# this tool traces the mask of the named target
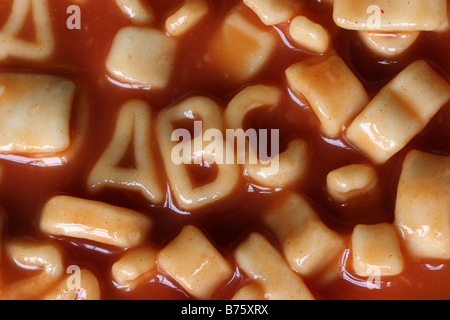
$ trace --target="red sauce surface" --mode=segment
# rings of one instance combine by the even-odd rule
[[[90,106],[89,135],[79,156],[65,166],[44,168],[9,160],[0,161],[5,169],[0,186],[0,204],[7,211],[6,239],[25,236],[48,241],[49,236],[39,231],[39,220],[42,207],[51,196],[62,194],[101,201],[137,210],[151,217],[155,223],[148,243],[157,248],[162,248],[179,233],[183,226],[193,224],[199,227],[226,258],[232,261],[232,254],[237,244],[251,232],[257,230],[267,233],[261,222],[261,216],[268,204],[274,204],[283,193],[263,189],[244,181],[232,196],[219,204],[191,214],[181,213],[169,199],[164,206],[153,205],[137,194],[109,189],[94,195],[86,190],[87,176],[111,139],[118,110],[129,98],[141,98],[150,104],[154,113],[168,107],[190,95],[199,94],[211,97],[224,107],[243,86],[231,83],[210,67],[203,59],[207,47],[226,13],[240,1],[236,0],[211,0],[212,12],[195,30],[181,39],[174,73],[169,88],[160,91],[131,89],[118,86],[109,79],[105,67],[105,61],[115,34],[130,22],[111,0],[94,0],[82,5],[82,30],[68,30],[66,26],[68,1],[50,1],[56,39],[56,51],[49,61],[36,63],[13,59],[0,62],[0,71],[14,71],[53,74],[74,80],[79,86],[87,89]],[[348,249],[351,232],[356,224],[365,223],[393,222],[397,185],[403,160],[407,152],[413,148],[450,156],[450,105],[444,106],[425,129],[387,163],[377,168],[380,179],[378,194],[370,199],[360,199],[342,206],[331,201],[325,191],[326,175],[332,170],[348,164],[368,160],[344,140],[331,140],[322,136],[318,129],[318,121],[310,108],[296,103],[290,96],[283,71],[292,64],[312,55],[289,45],[286,25],[266,28],[280,38],[276,52],[261,74],[244,85],[260,83],[273,83],[285,91],[285,98],[282,108],[274,113],[255,112],[247,121],[249,128],[280,128],[282,142],[297,136],[307,139],[312,149],[312,160],[305,179],[293,188],[311,200],[323,220],[328,226],[344,235]],[[413,47],[404,55],[392,61],[377,58],[363,46],[356,33],[338,28],[333,22],[331,9],[315,1],[309,1],[302,13],[326,27],[332,36],[332,45],[364,85],[372,98],[390,80],[410,63],[420,58],[429,62],[446,80],[450,81],[450,33],[422,33]],[[317,299],[450,299],[450,263],[446,261],[414,261],[405,254],[406,263],[404,272],[399,276],[383,278],[382,290],[370,290],[364,287],[366,281],[352,273],[350,257],[347,261],[343,255],[343,273],[339,279],[322,287],[318,281],[304,279]],[[65,248],[67,263],[89,268],[100,280],[103,299],[190,299],[189,295],[172,279],[162,272],[132,292],[127,292],[117,289],[110,277],[111,266],[124,252],[91,242],[71,239],[50,238]],[[148,0],[156,16],[156,27],[163,28],[165,20],[182,1]],[[216,293],[214,299],[229,299],[247,279],[237,268],[234,278]],[[25,273],[3,259],[3,272],[11,282],[24,277]],[[11,7],[11,1],[0,1],[0,27]],[[158,149],[154,148],[159,167],[163,168]],[[200,181],[208,181],[208,172],[202,172]],[[160,170],[162,181],[166,181],[164,170]],[[24,30],[31,34],[33,30]]]

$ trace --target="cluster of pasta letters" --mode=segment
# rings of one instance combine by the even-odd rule
[[[343,135],[371,160],[364,164],[354,164],[329,172],[326,188],[335,202],[344,202],[357,195],[368,194],[377,184],[378,177],[374,165],[384,163],[406,146],[450,99],[450,86],[425,60],[414,61],[371,100],[364,87],[342,59],[332,51],[328,32],[324,27],[301,15],[302,0],[243,0],[243,5],[234,9],[225,17],[205,57],[206,61],[216,66],[231,80],[244,83],[260,71],[274,52],[277,40],[272,33],[248,20],[242,11],[244,5],[254,11],[265,26],[289,23],[288,31],[295,44],[315,54],[324,54],[322,58],[297,62],[287,69],[285,75],[290,89],[298,99],[311,106],[319,121],[323,135],[333,138]],[[339,275],[341,255],[346,245],[343,237],[323,223],[308,200],[293,192],[286,194],[281,204],[267,210],[263,222],[280,244],[281,253],[261,233],[252,233],[235,249],[232,261],[225,259],[201,230],[191,225],[185,226],[178,236],[160,251],[145,244],[153,226],[153,220],[138,212],[104,203],[67,196],[56,196],[48,200],[42,211],[39,228],[44,234],[87,240],[128,250],[111,268],[111,278],[119,287],[132,288],[161,271],[169,275],[189,294],[198,299],[208,299],[232,278],[235,264],[250,280],[236,293],[233,299],[315,299],[302,280],[318,276],[331,279]],[[237,93],[224,110],[214,100],[201,96],[188,98],[156,115],[144,100],[130,100],[120,109],[112,139],[88,177],[86,185],[90,192],[109,187],[139,192],[152,204],[165,202],[166,190],[158,181],[150,141],[156,140],[164,162],[168,183],[180,209],[194,211],[230,196],[245,170],[245,177],[258,185],[270,188],[285,188],[301,180],[309,165],[309,145],[304,139],[293,139],[285,151],[279,155],[280,167],[276,173],[257,165],[219,164],[216,180],[195,189],[185,165],[176,165],[171,161],[172,137],[175,122],[194,116],[203,120],[207,128],[243,128],[244,117],[252,110],[262,107],[276,109],[285,94],[276,86],[255,84],[247,87]],[[358,225],[352,233],[353,270],[361,277],[372,276],[370,267],[378,267],[383,277],[402,273],[404,262],[399,241],[404,241],[409,254],[419,258],[450,258],[450,158],[412,150],[406,158],[399,184],[394,224]],[[0,78],[0,153],[19,155],[44,164],[69,161],[83,137],[81,130],[70,131],[72,108],[85,110],[79,105],[74,105],[76,85],[71,81],[55,76],[14,73],[1,73]],[[151,28],[155,16],[143,0],[115,0],[117,5],[130,19],[131,25],[120,30],[115,37],[105,63],[109,76],[134,88],[164,89],[169,85],[179,37],[187,33],[208,15],[210,8],[207,0],[188,0],[166,20],[165,30]],[[358,31],[374,53],[390,56],[404,51],[414,42],[420,32],[438,32],[448,27],[446,0],[417,1],[417,5],[406,5],[406,1],[369,1],[383,8],[385,13],[378,30],[371,30],[367,24],[366,1],[334,0],[334,19],[340,27]],[[0,298],[101,299],[99,280],[88,270],[81,270],[81,288],[67,288],[63,250],[55,245],[19,238],[1,244],[2,256],[30,269],[38,271],[36,275],[0,289]],[[55,45],[48,0],[15,0],[10,17],[0,32],[0,60],[10,56],[32,60],[46,59],[51,55]],[[16,37],[31,9],[36,31],[36,43],[28,43]],[[135,168],[120,168],[119,164],[132,140],[136,162]],[[7,223],[6,214],[0,213],[0,236]],[[432,229],[428,232],[421,230],[424,225]],[[152,137],[152,127],[156,128],[156,137]]]

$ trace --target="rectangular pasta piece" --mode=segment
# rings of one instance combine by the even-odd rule
[[[275,206],[268,211],[264,219],[266,225],[279,241],[284,255],[290,267],[302,276],[308,277],[320,272],[334,261],[338,262],[338,255],[340,250],[343,246],[343,240],[338,233],[328,228],[321,220],[310,204],[301,196],[295,194],[290,194],[284,199],[282,203]],[[338,271],[338,263],[336,263],[335,271]]]
[[[335,0],[333,16],[336,24],[345,29],[370,31],[372,30],[395,31],[428,31],[443,30],[448,26],[447,7],[447,0],[397,0],[393,1],[389,0]]]
[[[34,155],[53,154],[65,151],[70,145],[70,122],[72,106],[76,88],[75,84],[69,80],[54,76],[46,75],[11,73],[0,73],[0,152]]]
[[[404,263],[403,256],[400,249],[399,237],[394,226],[386,223],[374,225],[357,225],[354,229],[352,235],[353,266],[355,271],[359,276],[368,277],[376,275],[381,276],[391,276],[400,274],[404,268]]]
[[[411,64],[382,89],[350,126],[346,133],[348,140],[369,156],[375,163],[384,163],[408,144],[412,138],[422,131],[442,106],[450,100],[450,85],[443,79],[423,60],[418,60]]]
[[[314,297],[305,284],[299,275],[298,275],[288,266],[283,258],[273,246],[260,233],[253,233],[248,236],[246,240],[239,245],[235,252],[235,258],[238,265],[250,279],[254,280],[263,291],[266,299],[271,300],[313,300]]]
[[[286,70],[286,75],[289,87],[297,97],[305,102],[309,103],[319,120],[324,134],[330,137],[337,137],[342,133],[343,127],[351,122],[367,104],[369,100],[368,94],[359,80],[340,57],[335,54],[318,63],[306,61],[294,64]]]
[[[430,154],[412,149],[407,155],[404,162],[398,186],[395,213],[395,224],[401,234],[409,253],[415,257],[422,258],[450,259],[450,157]]]
[[[127,84],[140,87],[149,87],[153,89],[163,89],[168,85],[171,76],[175,58],[177,45],[177,41],[169,37],[164,33],[156,29],[132,26],[123,28],[117,33],[115,37],[106,61],[106,68],[110,75],[115,79]]]
[[[132,210],[111,205],[101,202],[66,196],[55,196],[48,201],[43,209],[40,221],[40,230],[45,233],[56,236],[70,237],[89,240],[122,248],[127,248],[137,246],[146,240],[153,223],[150,218],[142,214]]]
[[[217,289],[233,276],[233,270],[229,264],[201,231],[194,226],[188,225],[182,229],[181,233],[157,254],[157,259],[159,267],[173,278],[191,295],[199,299],[210,299]]]

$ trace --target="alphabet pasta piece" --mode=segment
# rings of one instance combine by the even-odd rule
[[[257,144],[259,147],[259,152],[261,152],[261,139],[258,144],[256,135],[246,134],[243,130],[245,117],[253,110],[264,107],[272,110],[278,107],[282,104],[283,93],[280,89],[274,86],[262,85],[250,86],[242,90],[231,100],[226,109],[224,115],[226,127],[235,130],[235,134],[237,149],[238,163],[243,164],[246,172],[251,180],[265,187],[274,188],[286,187],[299,181],[304,176],[309,160],[310,152],[309,147],[306,141],[298,138],[290,141],[287,148],[284,152],[274,155],[269,159],[259,159],[256,154]],[[272,142],[272,151],[273,153],[277,143],[279,152],[279,136],[278,140]],[[244,155],[248,155],[248,160],[242,159]],[[248,141],[248,148],[244,141]]]
[[[304,4],[303,0],[244,0],[244,3],[255,12],[264,24],[269,25],[274,25],[286,22],[288,22]]]
[[[0,60],[5,59],[9,56],[27,60],[38,61],[46,59],[50,57],[54,50],[55,42],[54,36],[51,25],[52,23],[48,1],[46,0],[37,1],[31,0],[14,0],[11,13],[9,17],[0,32]],[[29,14],[30,10],[35,32],[35,41],[32,42],[19,38],[20,31],[29,27],[25,25],[29,21],[27,18]]]
[[[291,37],[295,42],[297,44],[313,52],[321,54],[326,52],[329,47],[330,38],[327,30],[322,26],[312,21],[304,16],[298,16],[293,19],[289,25],[289,33]]]
[[[89,189],[94,192],[107,186],[119,189],[125,189],[139,192],[150,201],[154,203],[161,203],[165,198],[165,194],[158,180],[155,164],[151,138],[152,126],[152,118],[150,108],[148,104],[140,100],[131,100],[124,104],[119,112],[113,137],[106,149],[92,170],[88,178],[87,184]],[[120,167],[119,164],[126,154],[130,145],[132,145],[135,162],[135,167],[129,168]]]
[[[421,32],[389,32],[367,31],[359,31],[360,38],[362,39],[364,44],[373,52],[377,55],[384,57],[394,57],[400,55],[413,45],[417,39]]]
[[[148,277],[156,273],[156,257],[157,253],[156,250],[150,247],[142,247],[133,249],[127,252],[117,261],[113,264],[111,273],[114,281],[121,286],[128,289],[132,289],[139,284],[139,281],[144,275]]]
[[[269,300],[313,300],[314,297],[303,281],[286,263],[283,258],[273,246],[260,233],[252,233],[239,245],[235,251],[235,257],[238,267],[251,279],[264,291],[264,297]]]
[[[343,238],[336,232],[328,228],[321,220],[313,208],[302,196],[292,193],[286,196],[281,203],[269,209],[264,218],[265,224],[278,240],[284,255],[290,267],[302,276],[309,277],[321,272],[329,265],[335,263],[335,271],[338,271],[338,255],[344,244]]]
[[[149,9],[141,0],[115,0],[117,4],[124,14],[130,18],[134,23],[141,24],[145,24],[152,23],[155,19],[152,12]]]
[[[251,284],[246,285],[238,290],[232,298],[231,300],[264,300],[264,294],[260,288],[255,284],[253,283],[249,283]]]
[[[76,272],[80,272],[73,275],[67,275],[49,292],[41,300],[101,300],[101,293],[100,284],[97,278],[93,273],[86,269],[81,269]],[[71,279],[74,277],[79,277],[79,279]]]
[[[407,155],[404,162],[398,186],[395,213],[395,225],[400,233],[409,253],[415,257],[420,258],[450,259],[450,157],[430,154],[412,149]]]
[[[71,111],[76,88],[74,82],[62,78],[48,75],[43,75],[12,73],[0,73],[0,152],[33,155],[53,154],[62,152],[68,149],[71,143],[70,126]]]
[[[156,29],[132,26],[134,27],[125,27],[120,30],[115,37],[106,61],[106,67],[109,73],[113,78],[126,84],[140,88],[145,87],[149,87],[153,89],[164,89],[168,84],[172,73],[177,45],[177,41]]]
[[[355,164],[339,168],[330,172],[327,176],[327,188],[328,192],[335,201],[344,202],[353,197],[363,194],[367,194],[374,189],[377,184],[377,174],[375,170],[372,166],[365,164]]]
[[[223,139],[223,121],[220,107],[212,100],[205,97],[190,97],[173,106],[162,111],[158,119],[158,140],[170,186],[177,204],[182,210],[192,210],[216,203],[229,196],[239,182],[239,165],[226,162],[225,155],[234,153]],[[196,187],[188,171],[188,166],[206,163],[216,165],[218,170],[217,175],[213,181]],[[174,141],[173,136],[177,129],[175,123],[179,121],[188,120],[197,119],[202,124],[201,132],[196,136],[183,137],[183,141],[179,142]],[[210,130],[220,133],[220,137],[214,138],[212,142],[204,141],[204,135]],[[178,163],[177,146],[183,146],[183,163]]]
[[[385,223],[374,225],[357,225],[354,229],[352,235],[353,266],[355,271],[359,276],[368,277],[376,275],[379,276],[391,276],[400,274],[404,268],[404,260],[400,248],[399,238],[394,225]]]
[[[349,124],[367,104],[369,100],[368,94],[359,80],[340,57],[336,55],[332,55],[319,62],[320,63],[305,61],[291,65],[286,71],[286,75],[289,87],[297,97],[309,104],[319,119],[323,133],[330,137],[338,137],[342,132],[344,126]]]
[[[267,63],[275,51],[276,45],[276,38],[273,33],[260,27],[252,22],[239,10],[232,10],[226,17],[220,28],[215,35],[206,55],[206,60],[214,65],[224,77],[234,82],[241,83],[249,80],[258,74]]]
[[[447,8],[447,0],[417,0],[413,1],[407,0],[334,0],[334,20],[337,25],[345,29],[373,31],[373,30],[388,31],[433,31],[445,29],[448,25]]]
[[[194,27],[204,18],[208,15],[209,11],[209,3],[205,0],[187,0],[177,11],[167,18],[166,23],[166,31],[173,36],[181,36],[190,30]]]
[[[407,145],[412,138],[422,131],[442,106],[450,100],[450,85],[443,79],[423,60],[417,60],[411,64],[382,89],[379,93],[367,106],[364,110],[353,122],[348,129],[346,135],[347,139],[368,155],[375,163],[384,163]]]
[[[122,248],[127,248],[137,246],[146,240],[152,226],[152,221],[146,216],[140,213],[127,209],[114,206],[101,202],[66,196],[55,196],[48,201],[43,209],[40,221],[40,230],[45,233],[56,236],[70,237],[89,240]]]
[[[190,294],[199,299],[209,299],[219,287],[232,277],[233,271],[229,264],[199,229],[193,226],[187,225],[177,237],[158,253],[157,258],[158,264],[161,269],[166,272],[172,277]]]
[[[0,291],[0,300],[15,300],[36,299],[48,289],[56,285],[64,273],[63,262],[63,255],[60,248],[52,244],[39,242],[27,239],[17,239],[7,243],[5,248],[6,256],[19,267],[29,270],[33,270],[36,274],[8,285],[4,290]]]

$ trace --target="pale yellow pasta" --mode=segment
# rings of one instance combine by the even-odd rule
[[[208,15],[210,8],[207,0],[186,0],[181,7],[177,11],[167,18],[165,25],[166,30],[170,35],[175,36],[181,36],[186,33],[197,25],[203,19]]]
[[[289,27],[289,33],[294,42],[304,48],[313,52],[321,54],[326,52],[329,47],[330,39],[328,31],[324,27],[319,24],[312,21],[304,16],[297,16],[290,22]]]
[[[215,203],[229,196],[239,182],[239,165],[226,162],[225,155],[234,153],[232,149],[223,141],[204,142],[204,133],[211,129],[223,132],[223,121],[220,108],[215,101],[205,97],[198,96],[188,98],[173,106],[162,111],[158,119],[158,141],[170,186],[177,204],[181,209],[191,210]],[[217,166],[218,172],[214,180],[206,184],[196,187],[188,171],[188,166],[206,163]],[[175,125],[177,121],[190,120],[194,119],[200,121],[202,125],[202,131],[198,136],[192,137],[187,141],[177,142],[172,140],[173,133],[177,129]],[[173,155],[174,148],[181,143],[189,147],[190,153],[182,155],[187,161],[178,165],[174,160]],[[207,148],[214,145],[220,147],[224,152]]]
[[[344,126],[348,125],[369,102],[369,98],[365,89],[359,80],[340,57],[336,55],[332,55],[317,63],[313,62],[304,61],[291,65],[286,71],[286,75],[289,87],[298,98],[309,104],[319,119],[323,133],[330,137],[337,137],[342,133]]]
[[[75,84],[71,81],[58,77],[47,75],[24,74],[18,73],[0,73],[0,152],[33,155],[45,154],[49,155],[58,153],[67,150],[71,144],[70,125],[72,106],[76,88]]]
[[[281,203],[269,209],[265,215],[264,220],[265,224],[275,236],[279,242],[283,253],[290,267],[302,276],[309,277],[314,276],[322,271],[329,265],[334,264],[336,275],[338,271],[338,256],[344,244],[343,238],[336,232],[328,228],[321,220],[309,202],[303,196],[293,193],[289,193]]]
[[[435,155],[412,149],[407,155],[404,162],[398,186],[395,211],[395,225],[400,233],[410,255],[419,258],[450,259],[450,226],[448,222],[450,218],[450,157]]]
[[[111,77],[126,84],[139,88],[164,89],[169,83],[172,72],[177,46],[177,41],[169,37],[164,33],[156,29],[132,26],[134,27],[125,27],[119,30],[114,39],[106,61],[106,68]]]
[[[7,243],[5,249],[6,256],[19,267],[27,270],[31,270],[37,274],[15,282],[6,286],[4,290],[0,292],[0,300],[17,300],[36,299],[47,290],[58,283],[64,272],[62,252],[59,247],[52,244],[43,243],[25,239],[18,239]]]
[[[296,184],[304,178],[308,167],[310,155],[310,148],[308,144],[304,139],[297,138],[290,141],[287,146],[287,149],[268,160],[268,164],[263,163],[253,164],[245,164],[245,173],[251,180],[259,185],[269,188],[284,188]]]
[[[10,56],[28,60],[42,60],[50,57],[54,50],[55,41],[51,25],[52,21],[50,16],[48,0],[14,0],[11,13],[8,19],[0,31],[0,60],[4,59]],[[19,33],[25,27],[30,10],[35,32],[35,42],[31,42],[18,38]]]
[[[392,224],[384,223],[373,225],[357,225],[354,229],[352,235],[352,246],[353,268],[357,275],[365,277],[376,276],[391,276],[400,274],[404,269],[404,260],[400,248],[399,238],[395,228]]]
[[[251,233],[236,249],[234,254],[238,267],[263,290],[265,299],[272,300],[313,300],[314,297],[305,284],[299,275],[298,275],[288,266],[283,258],[264,236],[258,233]]]
[[[113,280],[119,285],[124,288],[131,289],[135,288],[140,282],[140,280],[144,280],[156,273],[156,257],[157,253],[156,250],[151,247],[146,246],[146,247],[135,248],[127,252],[117,261],[113,264],[111,272]]]
[[[224,76],[232,81],[241,83],[249,80],[258,74],[267,63],[275,51],[276,45],[276,37],[272,32],[265,30],[254,24],[239,10],[232,10],[226,17],[218,31],[215,34],[206,54],[205,59],[221,72]]]
[[[364,44],[373,52],[377,55],[384,57],[394,57],[399,55],[403,53],[411,47],[415,42],[420,34],[420,32],[389,32],[367,31],[359,31],[360,38],[362,39]]]
[[[371,165],[365,164],[354,164],[335,169],[327,175],[327,190],[333,200],[340,202],[345,202],[354,197],[371,192],[377,184],[377,174],[375,170]]]
[[[244,3],[255,12],[264,24],[269,25],[274,25],[287,22],[293,17],[304,4],[304,0],[243,0]]]
[[[267,160],[258,159],[255,148],[251,144],[246,148],[242,148],[246,143],[237,143],[238,148],[237,153],[238,157],[242,157],[244,154],[249,156],[247,161],[244,159],[237,159],[238,163],[244,163],[244,168],[247,176],[253,181],[265,187],[274,188],[286,187],[299,181],[305,174],[309,160],[309,146],[305,140],[297,138],[291,141],[285,151],[279,154],[274,155],[271,159]],[[278,87],[265,85],[256,85],[250,86],[240,91],[230,102],[224,112],[225,124],[228,129],[243,129],[246,116],[252,111],[261,108],[267,108],[269,112],[281,106],[283,97],[283,93]],[[239,132],[245,135],[244,131],[235,131],[235,135],[238,140],[247,140],[247,136],[240,136]],[[256,159],[255,163],[250,163],[250,159]]]
[[[407,0],[397,0],[393,1],[387,0],[334,0],[334,20],[338,26],[347,29],[373,31],[371,30],[390,31],[430,31],[441,30],[447,27],[448,23],[447,10],[447,0],[417,0],[413,1]]]
[[[407,145],[412,138],[422,131],[443,105],[450,100],[450,85],[443,79],[423,60],[417,60],[411,64],[386,85],[349,127],[346,134],[348,140],[356,146],[376,163],[384,163]]]
[[[241,301],[248,300],[264,300],[264,294],[260,288],[256,284],[252,283],[250,283],[241,288],[235,293],[231,299],[232,300],[243,300]]]
[[[165,192],[159,182],[152,150],[152,131],[153,125],[150,107],[146,102],[139,100],[130,100],[122,106],[117,119],[114,133],[112,139],[93,169],[90,174],[87,181],[88,188],[93,192],[109,187],[140,192],[146,198],[153,203],[160,203],[164,201],[165,197]],[[135,162],[135,166],[131,168],[120,167],[119,164],[126,154],[130,145],[132,143]]]
[[[43,300],[101,300],[101,291],[100,284],[97,278],[93,273],[86,269],[79,269],[79,276],[79,284],[72,284],[71,274],[65,276],[59,283],[40,299]]]
[[[40,230],[44,233],[55,236],[69,237],[89,240],[122,248],[136,247],[146,240],[152,226],[152,220],[145,215],[129,209],[118,207],[101,202],[66,196],[55,196],[48,201],[43,208],[40,220]]]
[[[140,24],[145,24],[152,23],[155,19],[153,14],[150,10],[145,4],[142,0],[115,0],[117,4],[124,14],[131,19],[133,23]]]
[[[227,261],[222,256],[203,233],[196,227],[189,225],[182,229],[179,235],[157,254],[158,267],[170,275],[173,278],[191,295],[199,299],[210,299],[219,287],[225,284],[233,275],[233,270]]]

